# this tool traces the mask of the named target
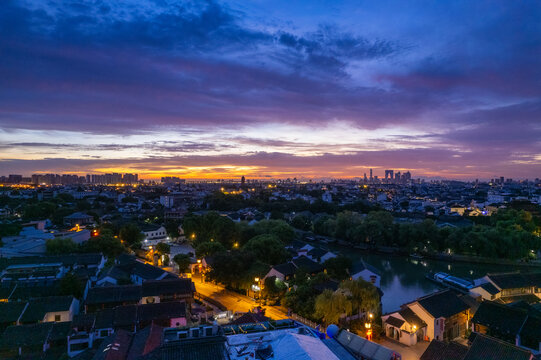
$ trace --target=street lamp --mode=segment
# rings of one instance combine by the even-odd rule
[[[366,339],[369,340],[373,339],[372,338],[372,331],[371,324],[373,316],[373,314],[371,313],[369,313],[369,321],[367,322],[365,322],[366,335]]]
[[[255,277],[255,279],[254,279],[257,285],[256,292],[258,293],[257,300],[258,302],[260,299],[260,293],[261,289],[260,284],[260,279],[259,277]]]

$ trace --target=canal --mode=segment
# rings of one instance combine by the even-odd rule
[[[490,272],[503,272],[519,270],[523,272],[529,272],[541,269],[521,266],[456,262],[449,262],[426,259],[419,260],[397,255],[386,255],[374,254],[361,250],[333,246],[332,251],[341,253],[351,258],[354,262],[362,259],[379,270],[381,274],[381,289],[384,294],[382,298],[382,312],[386,313],[398,310],[402,304],[412,301],[417,298],[435,291],[439,289],[437,284],[425,278],[426,274],[433,272],[444,272],[456,276],[471,279],[479,278]]]

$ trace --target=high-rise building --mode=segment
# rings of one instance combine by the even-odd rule
[[[385,170],[385,180],[389,179],[390,177],[391,181],[394,177],[394,170]]]
[[[370,179],[369,177],[370,181],[373,181],[373,169],[370,169]]]

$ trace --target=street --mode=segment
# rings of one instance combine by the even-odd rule
[[[257,306],[257,303],[251,298],[226,289],[221,286],[208,282],[202,283],[200,276],[194,276],[193,279],[197,292],[203,295],[211,298],[219,302],[229,310],[241,312],[247,312]],[[266,310],[265,315],[272,319],[283,319],[287,318],[287,314],[282,311],[278,308],[273,306],[260,306]]]

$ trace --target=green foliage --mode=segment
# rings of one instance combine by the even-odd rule
[[[0,224],[0,238],[4,237],[5,236],[13,236],[18,235],[22,228],[22,226],[18,224],[2,224],[4,223]]]
[[[255,237],[250,240],[243,246],[243,250],[251,252],[255,255],[256,259],[267,264],[274,265],[283,263],[290,257],[286,249],[285,251],[284,245],[276,235],[268,234],[263,234]]]
[[[83,286],[80,280],[72,273],[67,273],[60,281],[60,291],[59,295],[71,295],[81,300],[83,293]]]
[[[178,227],[180,224],[180,222],[179,221],[171,220],[167,220],[164,225],[165,228],[169,237],[173,239],[178,237],[180,235],[179,232]]]
[[[57,207],[55,203],[43,201],[38,203],[26,205],[23,210],[23,218],[29,220],[40,220],[50,218],[53,214]]]
[[[209,277],[214,280],[224,284],[229,287],[237,289],[249,289],[254,282],[254,277],[263,277],[268,270],[268,266],[258,261],[252,253],[239,250],[233,250],[235,251],[223,252],[215,254],[213,266],[209,274]]]
[[[57,238],[53,239],[46,240],[46,250],[48,254],[56,255],[59,254],[65,254],[74,253],[78,251],[78,247],[76,243],[72,239],[68,238]]]
[[[227,248],[231,248],[238,239],[238,236],[235,224],[232,220],[227,217],[221,216],[215,212],[210,212],[202,216],[189,215],[184,218],[183,223],[183,228],[188,239],[190,239],[195,247],[202,243],[212,241],[218,241]]]
[[[352,265],[352,260],[345,256],[340,255],[336,257],[326,260],[323,265],[327,272],[328,276],[332,278],[340,281],[349,278],[348,269],[351,269]]]
[[[191,259],[189,255],[185,254],[178,254],[173,257],[173,261],[176,263],[179,268],[179,273],[183,273],[188,272],[191,263]]]
[[[287,289],[287,287],[281,280],[276,278],[275,276],[271,276],[271,277],[266,278],[264,282],[263,292],[263,296],[267,298],[271,298],[279,296],[283,294],[284,294]]]
[[[341,316],[348,316],[352,314],[353,306],[351,299],[342,292],[333,292],[332,290],[326,289],[315,299],[315,316],[323,320],[324,324],[328,325],[331,324],[337,324]]]
[[[294,239],[295,234],[293,228],[288,224],[284,221],[278,220],[263,220],[253,225],[254,229],[257,234],[269,234],[274,235],[284,243],[286,244],[290,242]]]
[[[91,238],[87,241],[81,245],[80,251],[87,253],[102,253],[110,259],[112,259],[123,253],[127,251],[125,247],[118,238],[113,237],[110,231],[102,230],[99,236]]]
[[[294,227],[301,230],[307,231],[311,229],[311,223],[310,219],[303,215],[297,215],[292,219],[291,224]]]
[[[135,224],[132,223],[125,225],[120,229],[119,234],[120,239],[124,241],[129,246],[133,248],[140,247],[142,241],[145,235],[141,232],[141,229]]]
[[[156,251],[161,255],[169,254],[171,250],[171,249],[170,245],[166,243],[161,242],[156,245]]]
[[[224,246],[221,243],[217,242],[212,242],[207,242],[201,243],[195,248],[196,256],[197,258],[201,258],[203,257],[212,255],[216,253],[221,252],[226,250]]]

